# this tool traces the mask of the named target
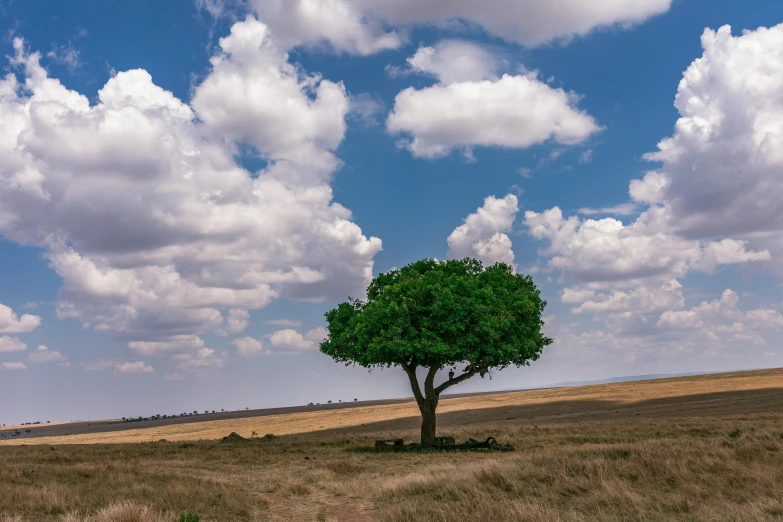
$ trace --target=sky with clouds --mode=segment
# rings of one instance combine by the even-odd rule
[[[547,301],[546,332],[555,341],[531,367],[508,370],[463,384],[458,391],[511,389],[622,376],[783,366],[783,4],[773,0],[678,0],[395,0],[198,0],[105,2],[0,0],[0,261],[0,381],[6,390],[0,402],[0,423],[179,413],[183,411],[251,408],[410,395],[406,376],[400,370],[368,371],[336,364],[317,350],[326,333],[323,313],[349,297],[361,297],[372,276],[419,259],[477,257],[486,263],[505,262],[534,277]]]

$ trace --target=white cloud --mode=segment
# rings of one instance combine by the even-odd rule
[[[480,259],[485,265],[491,265],[497,263],[504,263],[514,267],[514,255],[511,241],[506,232],[510,232],[518,210],[518,201],[516,196],[510,194],[501,199],[491,196],[486,198],[482,207],[467,217],[464,224],[456,228],[447,239],[449,247],[448,257],[452,259],[462,259],[468,257]]]
[[[333,154],[343,137],[349,101],[342,86],[295,69],[271,39],[265,26],[252,18],[234,25],[231,35],[221,40],[221,48],[206,79],[194,88],[193,108],[154,84],[146,70],[119,72],[99,92],[96,104],[47,75],[36,53],[27,53],[22,39],[15,39],[12,63],[25,76],[23,85],[11,73],[0,81],[0,234],[15,242],[35,245],[44,250],[52,268],[64,279],[56,308],[59,318],[71,318],[127,341],[140,355],[177,349],[182,340],[241,326],[243,313],[265,306],[278,297],[317,301],[361,292],[372,277],[373,257],[381,248],[380,239],[365,237],[345,207],[333,202],[329,178],[340,162]],[[265,169],[254,174],[238,166],[232,156],[247,144],[269,162]]]
[[[717,236],[741,238],[754,234],[779,234],[783,227],[783,138],[783,39],[783,24],[773,27],[744,32],[739,36],[732,36],[730,26],[721,27],[718,31],[706,30],[702,37],[703,56],[693,62],[685,72],[678,88],[675,105],[680,114],[673,136],[660,142],[658,152],[646,155],[647,159],[664,163],[659,173],[648,174],[643,181],[632,184],[632,196],[639,201],[664,204],[666,210],[659,218],[666,227],[688,237],[701,238]]]
[[[261,19],[271,26],[282,43],[288,48],[304,45],[309,46],[319,46],[325,44],[337,51],[365,55],[399,47],[403,42],[403,37],[394,31],[386,31],[380,21],[366,19],[353,5],[343,0],[253,0],[253,4]]]
[[[184,376],[180,374],[175,372],[175,373],[166,374],[164,377],[165,382],[166,381],[179,381],[184,380]]]
[[[783,183],[779,175],[783,166],[783,75],[783,26],[746,32],[735,38],[727,26],[717,31],[706,30],[702,38],[703,56],[691,64],[680,83],[675,104],[680,113],[673,136],[662,141],[657,152],[645,158],[663,163],[661,168],[631,182],[628,192],[635,203],[649,207],[627,226],[617,219],[585,220],[575,217],[565,218],[559,208],[526,214],[526,222],[532,235],[549,243],[542,254],[548,258],[547,268],[560,271],[564,280],[578,282],[562,291],[561,301],[573,305],[576,314],[590,314],[602,329],[586,332],[558,332],[558,342],[574,353],[591,353],[596,361],[609,358],[635,365],[669,363],[701,369],[713,367],[733,368],[762,363],[765,356],[759,347],[779,342],[783,316],[778,310],[767,308],[743,310],[738,294],[728,289],[717,299],[688,307],[680,283],[675,280],[695,271],[713,273],[723,264],[774,262],[779,271],[783,249]]]
[[[247,310],[237,309],[228,310],[230,311],[226,320],[226,331],[231,334],[236,334],[241,332],[247,328],[250,324],[249,317],[249,313]]]
[[[309,331],[304,335],[292,329],[286,329],[275,332],[269,338],[271,346],[270,351],[277,352],[296,353],[304,351],[316,350],[321,342],[328,336],[327,330],[323,327],[318,327]]]
[[[304,336],[305,339],[317,345],[318,345],[328,337],[328,331],[324,326],[320,326],[308,331]]]
[[[769,309],[758,309],[745,312],[739,309],[739,296],[733,290],[725,290],[720,298],[710,302],[703,302],[699,305],[689,310],[668,311],[662,314],[657,324],[659,328],[676,331],[696,333],[715,341],[723,341],[732,340],[762,345],[768,344],[761,334],[764,331],[783,331],[783,316],[778,311]]]
[[[487,80],[494,81],[499,78],[499,72],[503,66],[503,62],[498,56],[497,51],[471,42],[456,40],[443,40],[438,42],[432,47],[420,47],[414,55],[407,59],[408,69],[401,69],[392,67],[388,69],[394,75],[414,73],[433,75],[440,83],[447,84],[458,82]]]
[[[672,0],[530,0],[522,2],[510,2],[506,0],[490,0],[479,2],[472,0],[318,0],[253,0],[253,5],[264,20],[268,22],[278,34],[285,35],[287,46],[328,44],[337,51],[366,54],[400,46],[405,37],[404,28],[414,25],[443,25],[460,21],[479,26],[488,32],[505,39],[531,46],[557,39],[563,39],[586,34],[599,27],[626,26],[644,21],[669,9]]]
[[[669,183],[668,177],[658,172],[648,172],[642,180],[632,180],[630,184],[629,193],[633,200],[638,202],[652,205],[663,202],[665,191]]]
[[[126,374],[145,374],[154,373],[154,369],[152,366],[148,365],[141,361],[135,362],[128,362],[120,364],[115,365],[115,371],[119,373]]]
[[[288,57],[271,37],[267,26],[251,17],[232,26],[230,35],[220,39],[221,53],[211,59],[212,73],[197,87],[191,104],[210,130],[234,141],[250,144],[271,160],[288,162],[305,170],[285,166],[284,173],[285,177],[308,175],[327,175],[336,169],[339,162],[332,152],[342,141],[346,130],[345,117],[350,108],[349,99],[342,84],[320,79],[318,75],[307,75],[287,61]]]
[[[714,273],[719,265],[771,261],[783,254],[783,244],[779,239],[783,226],[783,184],[778,174],[783,166],[783,99],[778,95],[783,87],[783,25],[744,33],[734,38],[728,26],[716,31],[706,30],[702,38],[704,55],[690,65],[679,85],[675,104],[681,116],[676,125],[674,136],[661,142],[657,153],[647,155],[648,159],[663,162],[663,167],[631,182],[629,193],[636,203],[650,205],[633,223],[626,225],[616,219],[582,220],[576,217],[564,218],[558,207],[542,213],[526,212],[526,222],[533,236],[548,241],[548,267],[562,271],[564,279],[592,284],[592,289],[611,286],[621,295],[629,295],[630,289],[615,288],[624,285],[639,285],[642,279],[666,280],[681,277],[692,271]],[[670,317],[687,317],[686,311]],[[655,288],[647,281],[645,291]]]
[[[566,288],[562,296],[563,302],[580,303],[580,305],[572,310],[574,314],[591,313],[622,312],[632,311],[637,312],[659,312],[684,306],[685,300],[681,290],[683,286],[676,280],[671,280],[656,287],[638,286],[626,291],[616,290],[607,293],[581,292]]]
[[[23,351],[27,349],[27,345],[18,338],[14,337],[6,336],[0,336],[0,353]]]
[[[262,342],[252,337],[242,337],[244,338],[237,339],[231,342],[237,347],[237,354],[245,357],[249,356],[260,355],[264,353]]]
[[[26,333],[35,330],[41,323],[41,318],[35,315],[25,314],[20,317],[8,306],[0,304],[0,333],[7,334]]]
[[[30,353],[26,359],[27,362],[32,363],[51,363],[53,362],[62,364],[68,362],[68,359],[58,351],[52,350],[43,345],[39,345],[36,350]]]
[[[469,150],[475,146],[489,146],[511,148],[525,148],[551,140],[564,144],[579,143],[600,130],[593,118],[576,107],[579,97],[562,89],[555,89],[537,79],[535,72],[522,75],[504,75],[496,81],[466,81],[436,85],[419,90],[412,88],[405,89],[396,96],[394,109],[387,119],[387,129],[394,134],[408,134],[412,137],[402,143],[416,156],[430,158],[442,157],[457,149]]]
[[[2,362],[0,365],[0,371],[9,371],[28,370],[27,366],[22,362]]]
[[[270,337],[270,342],[275,348],[288,349],[295,351],[302,350],[307,350],[313,348],[313,343],[305,339],[304,338],[301,333],[291,329],[285,329],[273,333]]]
[[[565,219],[560,208],[556,207],[541,213],[526,211],[525,222],[534,238],[548,241],[549,247],[541,253],[550,257],[547,267],[561,271],[565,281],[602,282],[614,282],[648,278],[669,279],[683,276],[693,269],[711,273],[718,265],[768,260],[770,256],[768,251],[749,251],[745,242],[730,240],[715,242],[704,242],[682,239],[670,234],[650,230],[646,224],[647,213],[642,214],[636,222],[626,227],[621,221],[611,218],[582,220],[574,216]]]

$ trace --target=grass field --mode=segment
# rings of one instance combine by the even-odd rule
[[[413,404],[385,405],[162,426],[145,429],[4,441],[0,445],[0,520],[119,522],[177,520],[181,512],[198,513],[203,521],[333,521],[678,520],[783,520],[783,369],[514,393],[443,400],[438,431],[462,439],[494,436],[517,447],[515,453],[378,453],[360,450],[380,438],[400,435],[414,441],[418,422]],[[227,444],[218,440],[234,430],[245,437],[274,433],[277,438]]]

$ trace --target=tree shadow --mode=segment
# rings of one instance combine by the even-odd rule
[[[625,422],[642,420],[732,417],[747,415],[783,414],[783,387],[752,390],[716,392],[650,399],[630,403],[603,399],[577,399],[553,401],[544,403],[478,408],[439,413],[437,419],[439,432],[451,428],[467,428],[490,424],[510,426],[544,424],[604,422],[619,421]],[[420,427],[421,419],[418,415],[305,433],[301,436],[354,435],[363,433],[394,432],[416,430]]]

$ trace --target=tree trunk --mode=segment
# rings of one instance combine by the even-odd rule
[[[420,410],[422,415],[421,434],[420,432],[421,438],[420,442],[423,447],[429,447],[434,446],[436,434],[436,403],[432,405],[431,401],[425,401],[425,404],[420,407]]]
[[[414,395],[422,416],[421,435],[420,444],[424,447],[430,447],[435,444],[436,430],[436,409],[438,404],[440,392],[435,389],[434,384],[435,375],[441,366],[433,366],[429,368],[424,384],[424,393],[422,393],[416,374],[416,365],[412,363],[408,364],[403,363],[402,366],[405,370],[409,378]]]

